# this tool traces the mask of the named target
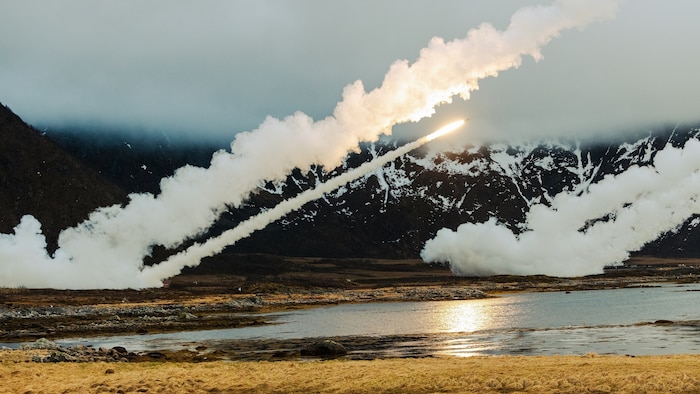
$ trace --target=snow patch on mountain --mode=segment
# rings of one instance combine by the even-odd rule
[[[579,195],[607,176],[616,175],[633,165],[648,166],[657,152],[666,144],[682,145],[687,139],[700,137],[700,128],[667,136],[648,133],[637,138],[615,143],[590,141],[554,140],[483,144],[474,144],[461,150],[441,152],[427,151],[412,152],[326,195],[322,200],[309,204],[279,223],[282,229],[295,226],[295,231],[329,234],[337,231],[324,226],[342,226],[346,223],[362,227],[361,233],[369,233],[364,242],[374,245],[391,245],[391,250],[383,250],[379,255],[415,256],[423,243],[443,227],[455,228],[462,223],[481,223],[494,219],[516,232],[525,231],[524,220],[528,211],[537,204],[551,206],[554,197],[563,191]],[[297,170],[284,182],[266,184],[263,193],[269,193],[267,204],[290,197],[338,174],[382,155],[400,145],[393,141],[365,145],[360,152],[349,155],[340,167],[333,169],[317,167],[305,174]],[[692,218],[682,228],[700,230],[700,218]],[[352,230],[355,243],[359,235]],[[307,227],[297,228],[303,222]],[[600,220],[613,220],[609,217]]]

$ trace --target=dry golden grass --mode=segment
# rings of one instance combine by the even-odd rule
[[[0,392],[5,393],[180,393],[305,393],[316,392],[339,393],[431,393],[438,392],[469,393],[609,393],[700,393],[700,356],[656,356],[652,357],[586,356],[519,357],[505,356],[458,358],[396,359],[365,361],[344,361],[221,362],[201,363],[83,363],[41,364],[26,362],[5,352],[0,354]]]

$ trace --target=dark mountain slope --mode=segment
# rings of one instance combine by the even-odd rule
[[[207,167],[214,152],[227,147],[225,143],[219,143],[206,139],[201,140],[176,138],[150,132],[119,132],[108,130],[50,129],[46,135],[79,160],[125,190],[139,193],[148,192],[156,194],[160,191],[160,180],[164,177],[172,175],[176,169],[189,164],[201,167]]]
[[[417,257],[425,242],[443,227],[455,229],[461,223],[480,223],[494,217],[516,232],[522,231],[524,218],[534,204],[547,204],[560,192],[580,193],[607,176],[618,174],[633,166],[649,166],[658,151],[668,145],[683,146],[687,140],[700,138],[698,125],[679,125],[617,137],[608,141],[590,140],[509,141],[468,147],[463,151],[428,154],[424,151],[413,152],[309,204],[231,247],[230,252],[270,253],[294,256],[408,258]],[[149,146],[147,142],[130,139],[126,134],[95,143],[87,143],[90,134],[56,139],[83,160],[132,191],[157,191],[157,180],[185,164],[206,166],[215,147],[160,143]],[[390,150],[400,144],[396,140],[363,145],[361,153],[349,155],[341,166],[332,170],[316,167],[305,174],[296,169],[282,182],[265,184],[244,206],[229,210],[211,229],[210,236],[236,226],[240,221]],[[642,253],[665,257],[700,257],[700,218],[694,215],[683,225],[646,246]],[[147,182],[143,180],[144,171],[149,171]]]
[[[23,215],[31,214],[40,221],[51,250],[55,249],[58,235],[61,229],[74,225],[87,218],[88,214],[96,208],[125,201],[126,193],[118,187],[106,181],[96,172],[85,167],[53,142],[25,123],[7,107],[0,104],[0,232],[9,233],[19,222]]]
[[[414,153],[407,155],[351,184],[335,191],[240,242],[233,249],[240,251],[266,251],[272,253],[307,256],[416,258],[426,241],[434,236],[443,227],[454,229],[461,223],[481,223],[493,217],[516,232],[521,231],[525,215],[534,204],[548,204],[560,192],[580,193],[607,176],[619,174],[632,166],[646,166],[651,164],[657,152],[669,144],[677,147],[700,136],[700,128],[691,124],[625,136],[616,141],[528,141],[521,143],[505,143],[471,147],[462,152],[448,152],[427,156]],[[380,154],[391,146],[373,144],[365,147],[359,158],[348,159],[342,167],[329,172],[318,169],[305,174],[295,172],[282,184],[270,184],[250,201],[249,207],[271,206],[295,193],[299,188],[306,189],[360,162]],[[678,228],[649,243],[640,253],[664,257],[700,257],[700,217],[694,215]],[[240,210],[230,211],[233,226]]]

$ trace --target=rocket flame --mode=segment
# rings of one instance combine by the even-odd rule
[[[466,123],[468,118],[460,120],[448,124],[428,135],[424,137],[425,141],[428,142],[443,136],[456,130]]]

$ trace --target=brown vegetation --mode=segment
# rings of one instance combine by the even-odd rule
[[[637,357],[588,355],[582,356],[524,357],[501,356],[462,358],[395,359],[364,361],[348,361],[342,360],[316,361],[176,363],[159,362],[137,363],[75,363],[41,364],[8,358],[7,353],[0,353],[0,378],[3,383],[0,387],[0,393],[72,393],[105,392],[134,393],[138,392],[159,393],[187,392],[192,393],[306,393],[313,392],[336,393],[431,393],[435,392],[484,393],[512,393],[516,392],[537,393],[700,393],[700,356],[671,356]]]

